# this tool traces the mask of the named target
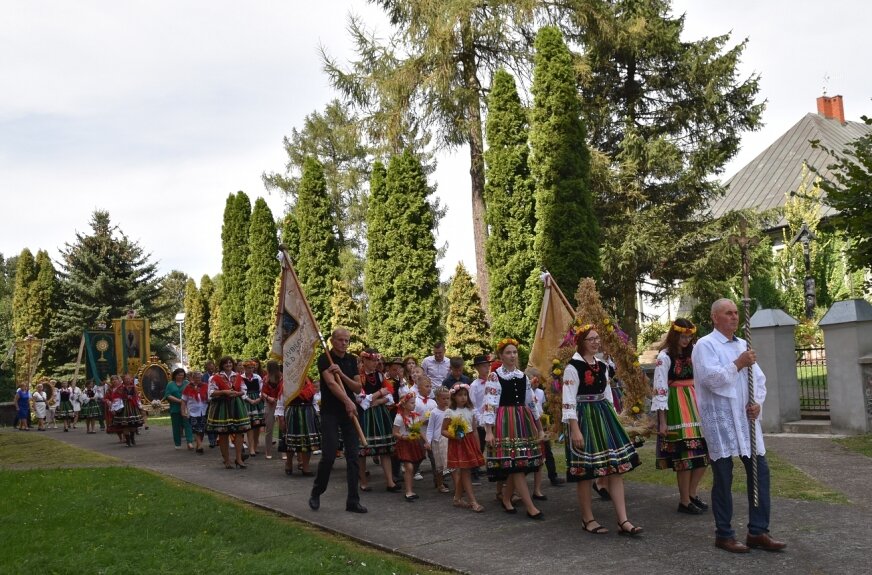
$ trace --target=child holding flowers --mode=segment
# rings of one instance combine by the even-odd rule
[[[402,465],[404,475],[405,497],[407,502],[414,502],[419,496],[413,492],[413,482],[414,466],[425,458],[419,415],[415,410],[415,403],[417,395],[413,392],[408,392],[399,403],[393,425],[393,434],[397,441],[395,451],[395,455]]]
[[[442,436],[448,438],[447,466],[452,470],[452,475],[455,486],[454,506],[471,509],[477,513],[484,511],[484,507],[477,502],[472,487],[471,470],[480,467],[484,462],[475,431],[477,422],[469,396],[469,385],[457,382],[451,389],[450,409],[446,413],[442,425]],[[462,499],[464,491],[469,500]]]

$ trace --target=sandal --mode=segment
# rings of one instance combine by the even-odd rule
[[[477,503],[471,505],[471,510],[476,513],[480,513],[484,511],[486,509],[481,504]]]
[[[453,506],[459,508],[468,509],[472,508],[472,505],[463,499],[456,499],[456,497],[453,501]]]
[[[619,535],[632,536],[636,536],[640,534],[644,531],[641,527],[634,526],[629,530],[625,530],[623,527],[624,524],[630,523],[628,519],[624,521],[619,523],[620,529],[618,533]]]
[[[582,520],[584,532],[585,531],[592,534],[598,535],[607,534],[609,530],[603,526],[599,524],[593,529],[588,529],[588,525],[592,523],[596,522],[596,519],[592,519],[588,521]]]
[[[443,485],[438,488],[438,491],[442,493],[446,493],[450,492],[450,489]]]

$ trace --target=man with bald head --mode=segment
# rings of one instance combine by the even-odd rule
[[[317,364],[321,379],[321,403],[320,410],[322,445],[322,453],[309,502],[310,509],[317,511],[320,507],[320,495],[326,491],[338,447],[339,432],[342,433],[347,470],[347,481],[348,491],[345,510],[356,513],[366,513],[367,509],[360,504],[358,485],[358,436],[352,419],[357,416],[357,405],[354,398],[361,390],[357,357],[347,351],[350,340],[350,332],[343,328],[337,328],[332,332],[330,357],[325,353],[318,358]]]
[[[709,452],[713,476],[712,509],[716,525],[716,546],[732,553],[746,553],[755,548],[771,551],[780,551],[787,545],[769,537],[770,500],[770,478],[760,424],[755,425],[758,472],[759,505],[754,507],[751,476],[750,420],[758,420],[766,393],[766,377],[756,363],[756,355],[745,340],[734,336],[738,328],[739,316],[735,302],[722,298],[713,303],[711,313],[714,329],[710,334],[701,338],[694,347],[692,355],[696,393],[701,422]],[[749,518],[746,544],[737,541],[735,532],[731,526],[733,512],[732,491],[733,457],[741,457],[748,480]],[[753,370],[755,388],[753,397],[748,396],[748,369]]]

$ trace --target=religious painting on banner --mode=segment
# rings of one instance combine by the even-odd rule
[[[143,396],[150,402],[162,400],[170,378],[170,374],[165,366],[154,357],[148,363],[144,364],[137,377],[140,389]]]
[[[284,392],[282,398],[285,405],[298,395],[306,379],[308,370],[314,358],[320,339],[319,328],[312,315],[289,257],[283,251],[278,255],[282,265],[281,288],[276,317],[276,323],[271,353],[272,358],[282,363],[283,371]]]
[[[122,375],[126,373],[136,374],[148,360],[150,356],[150,327],[148,319],[132,318],[113,319],[113,327],[115,339],[115,349],[117,365],[117,374]]]
[[[96,382],[107,381],[109,376],[117,373],[115,334],[111,331],[96,330],[85,332],[85,352],[87,371],[87,378]]]

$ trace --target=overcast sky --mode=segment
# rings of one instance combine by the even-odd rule
[[[0,203],[4,220],[0,232],[0,254],[17,255],[23,248],[46,249],[57,260],[59,247],[73,240],[76,232],[87,232],[91,212],[100,208],[156,258],[163,273],[177,268],[194,277],[220,272],[222,212],[227,194],[243,189],[252,199],[263,195],[277,217],[283,212],[284,198],[263,189],[261,173],[282,169],[286,160],[281,138],[335,96],[320,68],[319,43],[340,59],[352,56],[344,27],[349,9],[386,32],[380,13],[361,0],[304,2],[151,1],[0,1]],[[740,155],[727,167],[727,177],[745,164],[814,107],[826,81],[829,95],[843,94],[847,119],[872,114],[872,81],[867,60],[872,48],[865,1],[775,1],[734,0],[729,2],[679,0],[674,11],[687,13],[686,39],[733,32],[735,42],[750,37],[741,70],[743,77],[755,71],[762,74],[760,98],[768,101],[762,130],[744,137]],[[464,150],[441,155],[434,177],[440,198],[449,209],[439,228],[439,241],[449,245],[440,266],[446,279],[460,260],[474,270],[467,154]]]

